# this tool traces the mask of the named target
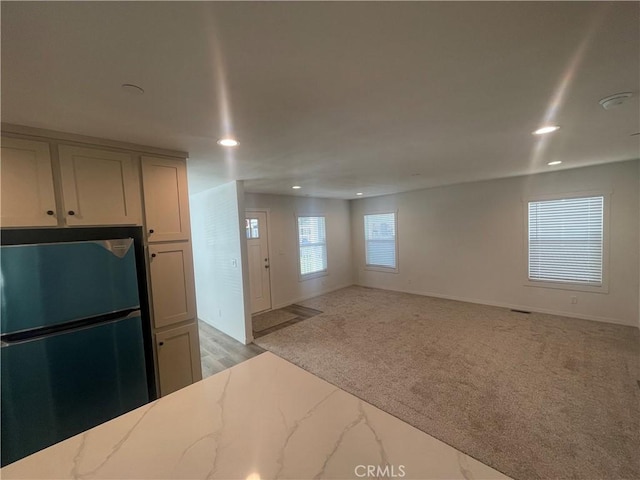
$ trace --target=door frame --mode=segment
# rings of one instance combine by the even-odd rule
[[[254,212],[265,213],[267,221],[267,248],[269,260],[269,270],[268,274],[269,280],[269,292],[270,308],[256,313],[262,313],[267,312],[273,310],[272,278],[271,276],[272,262],[273,255],[272,254],[272,247],[271,230],[270,226],[271,222],[270,215],[270,208],[250,207],[245,207],[245,220],[248,214]],[[243,239],[245,242],[247,241],[246,234]],[[249,315],[252,316],[253,312]]]

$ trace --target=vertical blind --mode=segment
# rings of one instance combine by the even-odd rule
[[[366,265],[392,268],[396,269],[396,228],[395,213],[378,214],[364,215],[365,244],[366,256]]]
[[[603,257],[603,216],[604,196],[529,202],[528,206],[529,218],[528,242],[529,246],[529,279],[533,280],[594,285],[602,285]]]
[[[298,233],[300,264],[300,274],[305,275],[313,273],[323,272],[327,270],[326,232],[325,227],[325,217],[298,217]]]

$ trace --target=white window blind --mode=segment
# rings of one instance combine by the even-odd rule
[[[365,244],[366,256],[366,266],[386,267],[394,269],[397,267],[396,250],[396,224],[395,213],[378,214],[364,215]]]
[[[326,229],[325,228],[325,217],[298,217],[298,235],[300,262],[300,276],[327,271]]]
[[[529,246],[529,280],[546,281],[593,285],[602,285],[603,256],[603,218],[604,196],[528,202],[529,220],[528,242]]]

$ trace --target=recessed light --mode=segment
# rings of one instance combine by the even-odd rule
[[[533,132],[533,134],[540,135],[551,133],[557,131],[560,127],[556,125],[552,125],[548,126],[545,126],[540,128]]]
[[[549,161],[547,165],[552,166],[558,165],[562,163],[562,161],[551,161],[550,163]]]
[[[356,193],[357,196],[361,196],[364,194],[361,192]]]
[[[300,189],[302,188],[302,187],[298,185],[294,185],[293,187],[292,185],[292,189],[297,189],[295,190]]]
[[[139,86],[138,85],[126,83],[121,85],[121,88],[126,92],[133,95],[142,95],[144,94],[144,90]]]
[[[232,138],[223,138],[219,140],[218,139],[217,143],[222,146],[229,147],[234,147],[240,144],[239,143],[238,141]]]

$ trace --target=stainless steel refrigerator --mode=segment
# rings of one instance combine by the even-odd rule
[[[141,307],[139,278],[141,265],[136,257],[136,239],[125,235],[132,230],[138,236],[137,229],[92,229],[58,232],[35,231],[28,234],[43,241],[32,243],[6,242],[6,236],[20,236],[21,232],[3,232],[0,250],[1,326],[1,454],[3,466],[147,403],[153,398],[148,331],[143,322]],[[95,239],[110,233],[120,238]]]

